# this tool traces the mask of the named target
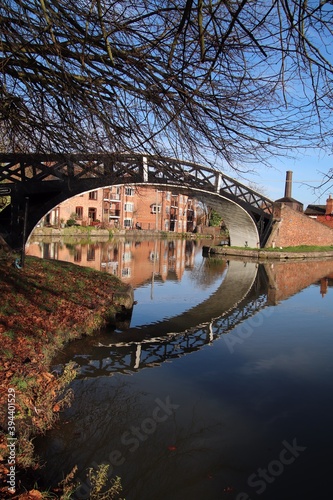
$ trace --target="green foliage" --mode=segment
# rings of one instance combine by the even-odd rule
[[[214,210],[212,210],[210,214],[209,221],[209,226],[213,227],[217,227],[221,225],[222,221],[222,217]]]
[[[90,468],[88,472],[88,476],[91,483],[92,487],[90,494],[90,500],[122,500],[119,495],[121,494],[122,490],[121,480],[118,476],[110,480],[110,485],[111,486],[107,487],[108,479],[108,474],[109,464],[100,464],[97,470]]]
[[[76,220],[71,218],[67,220],[66,225],[67,227],[71,227],[77,225]]]

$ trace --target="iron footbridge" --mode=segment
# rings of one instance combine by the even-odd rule
[[[75,195],[102,187],[121,184],[142,185],[156,185],[161,189],[167,189],[186,193],[208,203],[221,213],[229,230],[232,244],[243,246],[262,246],[268,237],[272,221],[273,203],[270,199],[220,171],[193,162],[172,158],[141,154],[90,153],[87,154],[0,154],[0,206],[6,206],[0,213],[0,231],[10,245],[17,247],[22,246],[40,219],[61,202]]]

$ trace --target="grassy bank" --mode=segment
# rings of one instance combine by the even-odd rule
[[[66,342],[84,335],[92,334],[103,325],[114,322],[117,314],[133,306],[133,294],[131,288],[123,284],[114,276],[63,262],[42,260],[26,256],[24,269],[17,269],[13,264],[13,257],[3,252],[0,255],[0,286],[1,292],[0,315],[0,472],[3,482],[0,491],[0,498],[14,498],[7,492],[6,479],[9,472],[9,452],[8,443],[12,442],[8,430],[8,410],[9,400],[15,399],[15,463],[16,471],[37,468],[39,464],[34,455],[32,439],[35,435],[43,433],[54,425],[62,408],[70,403],[72,395],[67,389],[68,384],[75,376],[74,366],[69,365],[60,377],[50,371],[50,363],[53,356]],[[25,498],[16,495],[27,487],[17,481],[15,498]]]
[[[306,245],[292,247],[274,248],[263,248],[259,249],[246,247],[222,246],[218,245],[216,246],[204,247],[204,252],[208,255],[229,255],[253,258],[263,261],[263,260],[268,259],[286,260],[291,259],[304,259],[333,258],[333,245],[329,246],[304,246]]]
[[[319,246],[311,245],[313,246],[299,245],[301,246],[296,246],[276,248],[266,248],[262,250],[268,251],[281,252],[288,252],[292,253],[303,252],[326,252],[333,251],[333,245],[327,246]]]

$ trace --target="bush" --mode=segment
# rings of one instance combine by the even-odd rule
[[[76,220],[74,219],[68,219],[66,223],[67,228],[68,227],[71,227],[77,225]]]
[[[222,221],[222,217],[214,210],[212,210],[210,215],[209,222],[209,226],[213,227],[217,227],[221,225]]]

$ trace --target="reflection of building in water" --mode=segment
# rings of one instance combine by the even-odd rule
[[[325,296],[328,290],[328,278],[322,278],[320,281],[320,292],[323,298]]]
[[[153,275],[155,279],[164,281],[171,278],[180,280],[186,267],[192,267],[194,263],[195,242],[188,240],[145,240],[141,241],[135,240],[127,240],[120,238],[110,242],[104,242],[85,244],[66,244],[55,241],[46,243],[30,242],[27,246],[27,254],[43,258],[51,258],[86,266],[113,274],[122,280],[135,286],[150,280]]]
[[[327,292],[328,288],[331,284],[331,278],[333,278],[333,261],[303,261],[301,262],[277,262],[264,264],[265,269],[269,279],[268,300],[270,304],[275,304],[297,293],[312,284],[320,284],[320,294],[324,297]]]
[[[154,230],[178,232],[190,232],[195,229],[197,216],[196,201],[185,194],[176,194],[171,191],[160,190],[150,187],[121,185],[102,188],[73,197],[65,201],[49,212],[43,220],[43,224],[59,227],[60,224],[65,223],[70,219],[75,220],[78,225],[94,225],[103,224],[107,227],[123,229],[133,229]]]
[[[331,274],[329,274],[325,277],[320,280],[320,292],[323,298],[327,293],[329,287],[333,287],[333,273]]]

